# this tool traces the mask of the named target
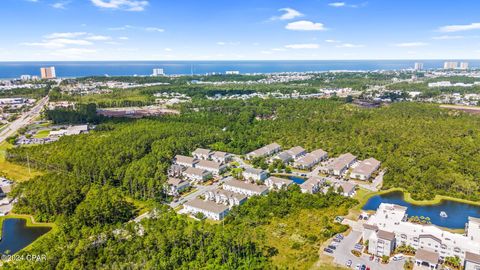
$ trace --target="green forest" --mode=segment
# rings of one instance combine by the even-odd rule
[[[310,151],[319,148],[326,150],[332,157],[349,151],[362,159],[375,156],[386,170],[384,188],[401,187],[410,192],[414,199],[431,199],[437,194],[452,196],[478,201],[480,174],[480,117],[441,109],[435,105],[411,103],[397,103],[377,109],[364,109],[340,100],[270,100],[253,99],[245,101],[218,101],[196,100],[181,107],[182,115],[138,120],[120,120],[100,119],[100,124],[89,134],[61,138],[57,143],[8,149],[6,156],[8,161],[32,166],[47,173],[17,186],[12,193],[19,199],[14,209],[15,213],[32,214],[38,221],[55,221],[59,226],[59,230],[35,243],[32,250],[47,251],[50,259],[43,263],[44,268],[71,269],[113,268],[150,269],[233,269],[264,269],[294,261],[298,262],[297,268],[309,268],[318,258],[318,248],[323,241],[346,228],[332,222],[335,215],[344,214],[354,205],[354,201],[333,194],[321,195],[301,194],[297,188],[252,199],[232,212],[222,224],[214,225],[207,222],[194,222],[157,204],[157,217],[140,223],[124,223],[139,213],[134,202],[145,201],[159,203],[167,199],[163,191],[167,169],[176,154],[188,154],[198,147],[208,147],[217,150],[243,154],[274,141],[286,148],[299,145]],[[27,261],[9,267],[31,268]]]

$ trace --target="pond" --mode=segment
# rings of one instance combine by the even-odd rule
[[[0,242],[0,253],[3,254],[8,250],[10,254],[14,254],[27,246],[37,239],[37,238],[50,231],[51,227],[26,227],[26,219],[19,219],[13,218],[11,219],[5,219],[3,222],[2,234],[2,238]]]
[[[288,176],[288,179],[292,180],[295,183],[299,185],[303,184],[303,183],[307,180],[301,177],[293,176]]]
[[[439,204],[433,205],[415,205],[405,201],[403,192],[396,191],[394,192],[374,196],[368,200],[368,202],[363,206],[362,210],[376,210],[381,203],[390,203],[408,207],[407,212],[408,216],[419,216],[430,217],[432,224],[443,227],[453,229],[464,229],[469,216],[480,218],[480,206],[447,200],[442,200]],[[446,213],[448,217],[441,217],[440,214],[442,211]]]

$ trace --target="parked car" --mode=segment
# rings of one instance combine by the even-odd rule
[[[328,253],[333,253],[334,251],[333,250],[329,248],[325,248],[324,251]]]
[[[336,246],[332,245],[329,245],[328,247],[329,249],[336,250]]]
[[[334,237],[341,239],[345,239],[344,238],[343,234],[338,234]]]
[[[336,238],[335,237],[332,241],[339,243],[341,240]]]
[[[359,264],[357,264],[355,269],[357,270],[361,270],[361,265]]]
[[[351,267],[352,263],[352,261],[350,260],[348,260],[345,265],[348,267]]]
[[[392,258],[394,262],[395,261],[399,261],[405,259],[404,255],[402,254],[397,254]]]
[[[360,269],[361,270],[366,270],[366,265],[362,265]]]

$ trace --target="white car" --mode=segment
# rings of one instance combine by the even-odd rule
[[[405,259],[405,258],[403,254],[398,254],[396,255],[392,258],[394,262],[395,261],[399,261]]]

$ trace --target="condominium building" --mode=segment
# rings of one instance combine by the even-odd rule
[[[279,152],[282,149],[280,145],[276,143],[273,143],[253,151],[247,154],[246,157],[247,159],[251,159],[261,157],[266,157],[274,154]]]
[[[198,164],[198,160],[192,157],[185,156],[181,155],[176,155],[174,160],[175,164],[180,165],[186,167],[194,167],[197,162]]]
[[[227,169],[227,165],[217,162],[209,160],[200,160],[199,162],[195,164],[195,168],[197,168],[208,171],[214,174],[214,175],[218,175],[222,173]]]
[[[163,76],[165,75],[164,70],[163,68],[154,68],[153,71],[152,76]]]
[[[363,180],[367,180],[371,178],[372,174],[380,168],[381,162],[373,158],[369,158],[359,163],[352,171],[350,175],[351,178],[356,179]]]
[[[268,187],[264,185],[259,185],[250,183],[243,181],[237,180],[233,178],[228,178],[225,182],[222,187],[223,187],[223,189],[238,193],[244,194],[249,197],[256,195],[263,195],[268,193]]]
[[[166,193],[169,195],[173,196],[177,196],[182,192],[188,188],[190,187],[190,183],[181,179],[172,177],[168,179],[167,184]]]
[[[226,163],[230,162],[233,158],[233,155],[229,153],[218,151],[216,151],[212,153],[210,157],[213,161],[220,163]]]
[[[457,69],[458,65],[458,62],[457,62],[448,61],[444,62],[444,69]]]
[[[321,149],[319,149],[305,155],[294,162],[294,167],[300,169],[306,170],[310,170],[312,168],[320,162],[327,159],[329,154]]]
[[[223,189],[218,189],[214,190],[208,191],[204,194],[206,200],[216,201],[214,202],[219,203],[232,207],[243,203],[247,200],[247,196],[244,194],[238,193]]]
[[[198,148],[196,150],[192,152],[193,157],[198,158],[196,159],[201,159],[206,160],[210,159],[210,158],[213,153],[212,151],[208,149]]]
[[[423,70],[424,66],[424,64],[419,62],[416,62],[414,65],[414,70],[418,71]]]
[[[302,193],[307,193],[314,194],[319,192],[321,188],[326,182],[327,181],[323,178],[317,176],[313,176],[300,185],[300,186]]]
[[[223,204],[219,204],[208,200],[202,200],[198,198],[190,201],[184,204],[184,211],[196,215],[197,213],[201,213],[207,218],[215,220],[221,220],[227,215],[229,211],[229,207]]]
[[[55,79],[56,77],[55,67],[42,67],[41,69],[40,67],[41,78],[44,79]]]
[[[279,190],[281,189],[285,189],[287,188],[294,183],[292,180],[284,178],[274,177],[269,177],[269,178],[265,180],[265,184],[268,188],[273,189]]]
[[[339,176],[343,174],[357,161],[357,157],[351,154],[352,153],[347,153],[340,156],[327,166],[327,172],[330,174],[334,175]]]
[[[417,264],[429,265],[433,267],[447,257],[459,257],[462,263],[470,269],[480,269],[480,219],[470,217],[466,226],[466,235],[449,232],[433,225],[417,224],[408,221],[407,208],[399,205],[382,203],[374,215],[372,215],[364,226],[363,235],[363,240],[369,240],[369,251],[379,256],[390,255],[392,250],[399,246],[405,245],[417,249],[417,253],[416,260]],[[389,232],[389,237],[395,235],[394,239],[388,242],[378,243],[377,239],[384,240],[386,234],[383,232]]]
[[[464,70],[468,70],[469,68],[469,63],[467,62],[461,62],[460,65],[459,69]]]
[[[258,169],[247,167],[242,173],[244,179],[246,180],[261,181],[265,180],[268,176],[268,172],[260,169]]]
[[[183,173],[182,175],[187,179],[188,179],[193,182],[203,182],[211,178],[212,178],[212,173],[206,170],[205,170],[198,168],[188,167]]]

